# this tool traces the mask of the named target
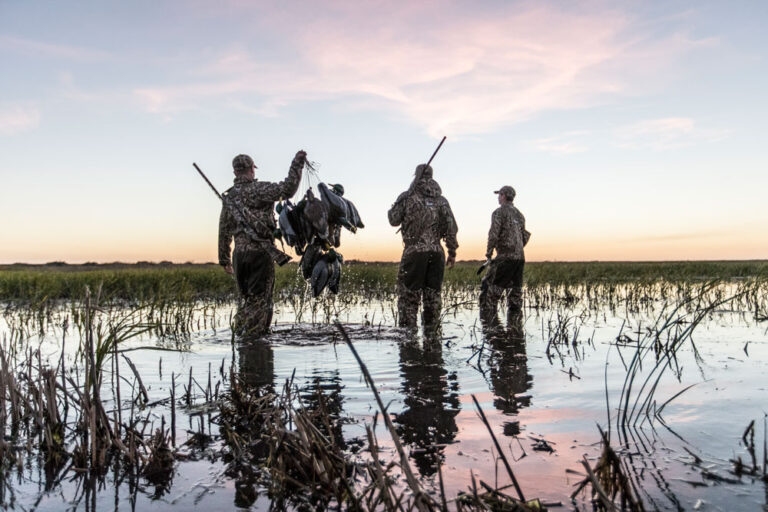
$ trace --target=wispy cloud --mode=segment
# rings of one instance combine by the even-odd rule
[[[470,12],[459,2],[419,2],[394,11],[388,2],[331,2],[330,8],[315,12],[309,5],[298,27],[293,11],[277,10],[261,14],[262,24],[294,27],[288,45],[281,38],[274,55],[257,54],[244,47],[220,51],[218,58],[207,63],[191,84],[137,87],[134,94],[150,112],[166,113],[194,108],[201,101],[223,101],[273,113],[276,106],[302,101],[352,98],[370,108],[393,110],[434,134],[483,133],[505,124],[520,122],[545,110],[584,107],[605,102],[611,95],[632,90],[632,77],[643,65],[657,67],[699,44],[675,33],[663,37],[646,35],[634,25],[630,16],[616,10],[568,11],[559,4],[522,4],[475,8]],[[253,47],[267,43],[258,40]]]
[[[13,135],[36,128],[40,122],[40,112],[36,107],[17,105],[0,105],[0,136],[6,136]]]
[[[525,143],[528,147],[537,151],[565,154],[570,154],[584,152],[589,149],[583,140],[584,136],[588,135],[588,132],[582,131],[574,131],[555,136],[535,139],[530,140]]]
[[[51,57],[59,59],[80,60],[99,60],[109,57],[108,53],[99,49],[48,42],[16,37],[4,35],[0,35],[0,49],[32,56],[40,56]]]
[[[616,135],[620,147],[639,149],[649,149],[662,150],[712,142],[723,139],[728,135],[728,131],[700,127],[694,119],[686,117],[669,117],[656,119],[644,120],[618,129]]]

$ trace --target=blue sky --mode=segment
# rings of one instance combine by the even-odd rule
[[[303,147],[320,166],[321,180],[342,183],[368,226],[356,235],[344,233],[342,251],[348,259],[396,260],[401,242],[386,220],[386,210],[410,181],[415,165],[427,159],[443,134],[449,138],[434,163],[435,174],[459,222],[459,259],[482,259],[490,215],[497,204],[492,191],[505,184],[513,185],[533,236],[527,250],[528,260],[636,260],[765,258],[768,254],[766,191],[767,91],[768,5],[764,2],[588,2],[566,8],[562,2],[216,2],[0,2],[0,251],[0,262],[154,260],[215,261],[218,203],[190,165],[195,160],[222,190],[231,183],[231,157],[248,152],[257,161],[259,179],[282,180],[295,151]]]

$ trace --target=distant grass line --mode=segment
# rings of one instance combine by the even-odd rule
[[[94,292],[100,288],[103,299],[134,301],[174,300],[183,301],[205,300],[226,301],[234,298],[236,291],[234,280],[217,265],[209,264],[150,265],[111,264],[105,265],[7,265],[0,267],[0,303],[33,303],[51,300],[76,300],[82,297],[86,284]],[[768,261],[753,261],[639,262],[531,262],[526,264],[525,280],[528,287],[588,284],[608,284],[668,282],[693,282],[716,279],[727,280],[768,277]],[[397,263],[350,262],[343,267],[342,292],[370,294],[385,294],[394,292],[398,267]],[[459,262],[453,270],[445,270],[445,286],[459,288],[479,286],[480,278],[475,274],[480,262]],[[276,294],[289,294],[304,288],[304,282],[298,274],[296,264],[290,264],[276,270]]]

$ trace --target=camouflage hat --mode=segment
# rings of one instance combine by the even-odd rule
[[[516,196],[516,192],[513,187],[509,186],[504,186],[497,190],[493,192],[496,194],[504,194],[508,199],[512,200]]]
[[[249,156],[244,154],[240,154],[235,157],[232,162],[233,168],[236,173],[241,172],[245,172],[255,167],[253,159]]]

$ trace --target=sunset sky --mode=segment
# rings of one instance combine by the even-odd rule
[[[321,180],[344,185],[367,226],[356,235],[344,232],[341,251],[347,259],[397,260],[403,246],[385,214],[398,194],[409,186],[416,164],[426,161],[443,135],[449,137],[434,162],[435,175],[459,222],[459,259],[482,259],[497,187],[512,184],[532,235],[526,254],[528,260],[614,260],[747,259],[768,257],[768,97],[768,2],[675,1],[573,2],[341,1],[271,2],[235,1],[35,2],[0,0],[0,262],[215,261],[219,202],[191,166],[196,161],[222,191],[232,184],[231,159],[240,152],[253,156],[259,180],[283,180],[295,151],[303,148],[318,163]]]

